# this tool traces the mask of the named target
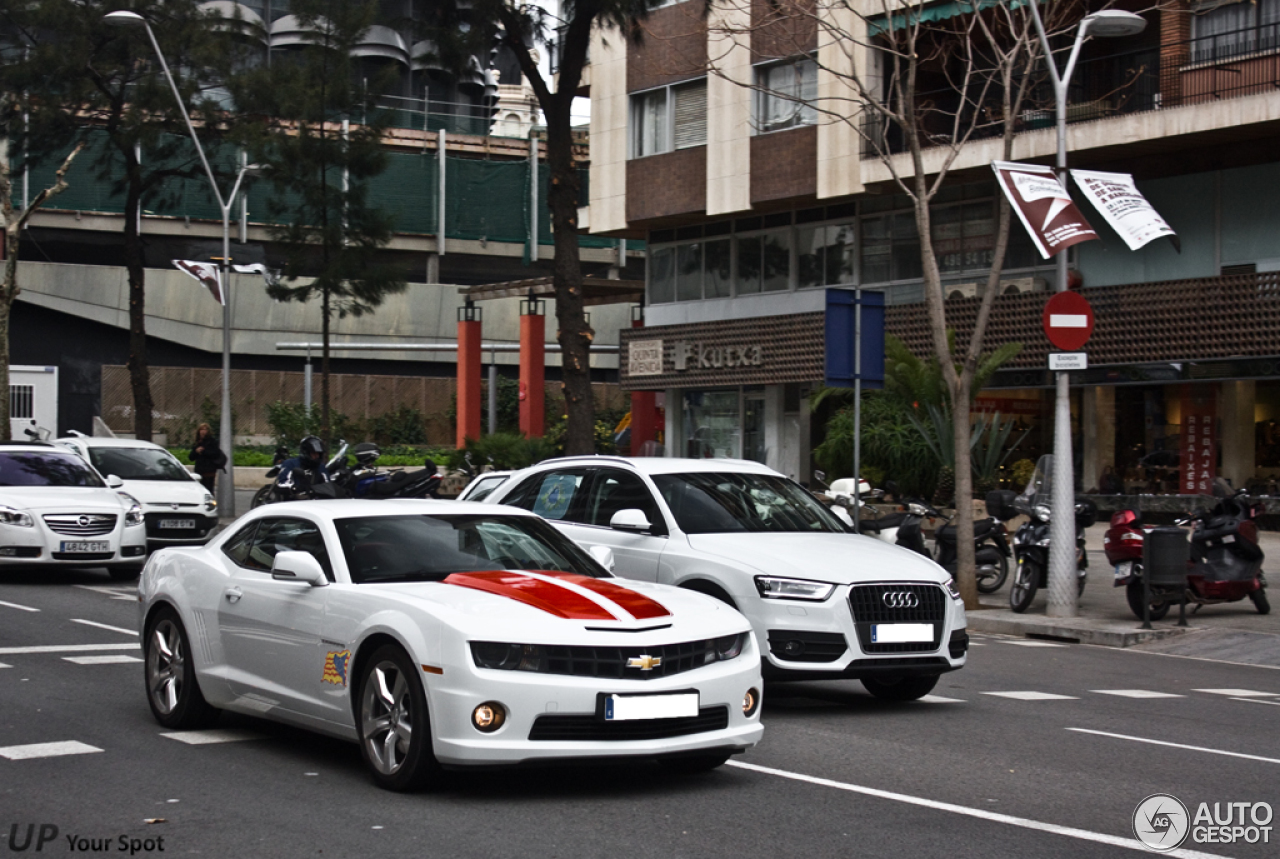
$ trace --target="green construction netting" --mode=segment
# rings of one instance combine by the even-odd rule
[[[954,0],[952,1],[920,6],[892,14],[892,30],[898,30],[910,25],[940,21],[982,10],[1003,5],[1011,9],[1017,9],[1024,5],[1028,0],[968,0]],[[884,33],[890,29],[886,22],[886,16],[880,15],[870,19],[868,23],[868,37],[874,37]]]

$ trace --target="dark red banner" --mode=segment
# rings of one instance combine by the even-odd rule
[[[1182,401],[1182,458],[1180,490],[1184,494],[1211,494],[1216,473],[1216,403],[1212,386],[1197,386],[1184,389]]]

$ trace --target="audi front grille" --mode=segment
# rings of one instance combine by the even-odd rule
[[[946,617],[946,603],[949,598],[941,586],[929,584],[901,584],[886,583],[853,586],[850,595],[850,604],[860,646],[864,653],[873,654],[934,652],[939,648]],[[933,638],[928,642],[872,643],[872,625],[894,623],[929,623],[933,625]]]
[[[109,534],[115,529],[118,516],[114,514],[50,514],[42,517],[46,525],[53,532],[67,536],[82,537],[99,536]]]

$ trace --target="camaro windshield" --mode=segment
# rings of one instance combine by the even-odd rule
[[[125,480],[176,481],[191,481],[191,474],[167,451],[148,448],[89,448],[91,464],[103,475],[115,475]]]
[[[22,451],[0,453],[0,486],[59,486],[104,487],[104,483],[82,459],[69,453]]]
[[[801,486],[785,478],[770,475],[743,473],[654,474],[654,481],[674,515],[680,529],[688,534],[744,532],[847,532],[846,528]]]
[[[353,583],[359,584],[416,581],[440,581],[452,573],[512,569],[559,571],[597,577],[609,575],[591,557],[540,519],[521,516],[482,514],[455,515],[404,515],[349,518],[334,520]]]

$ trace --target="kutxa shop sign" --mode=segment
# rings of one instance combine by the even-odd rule
[[[674,344],[674,367],[676,371],[699,370],[759,366],[763,364],[763,351],[761,346],[748,344],[716,345],[706,345],[698,342],[678,341]]]

